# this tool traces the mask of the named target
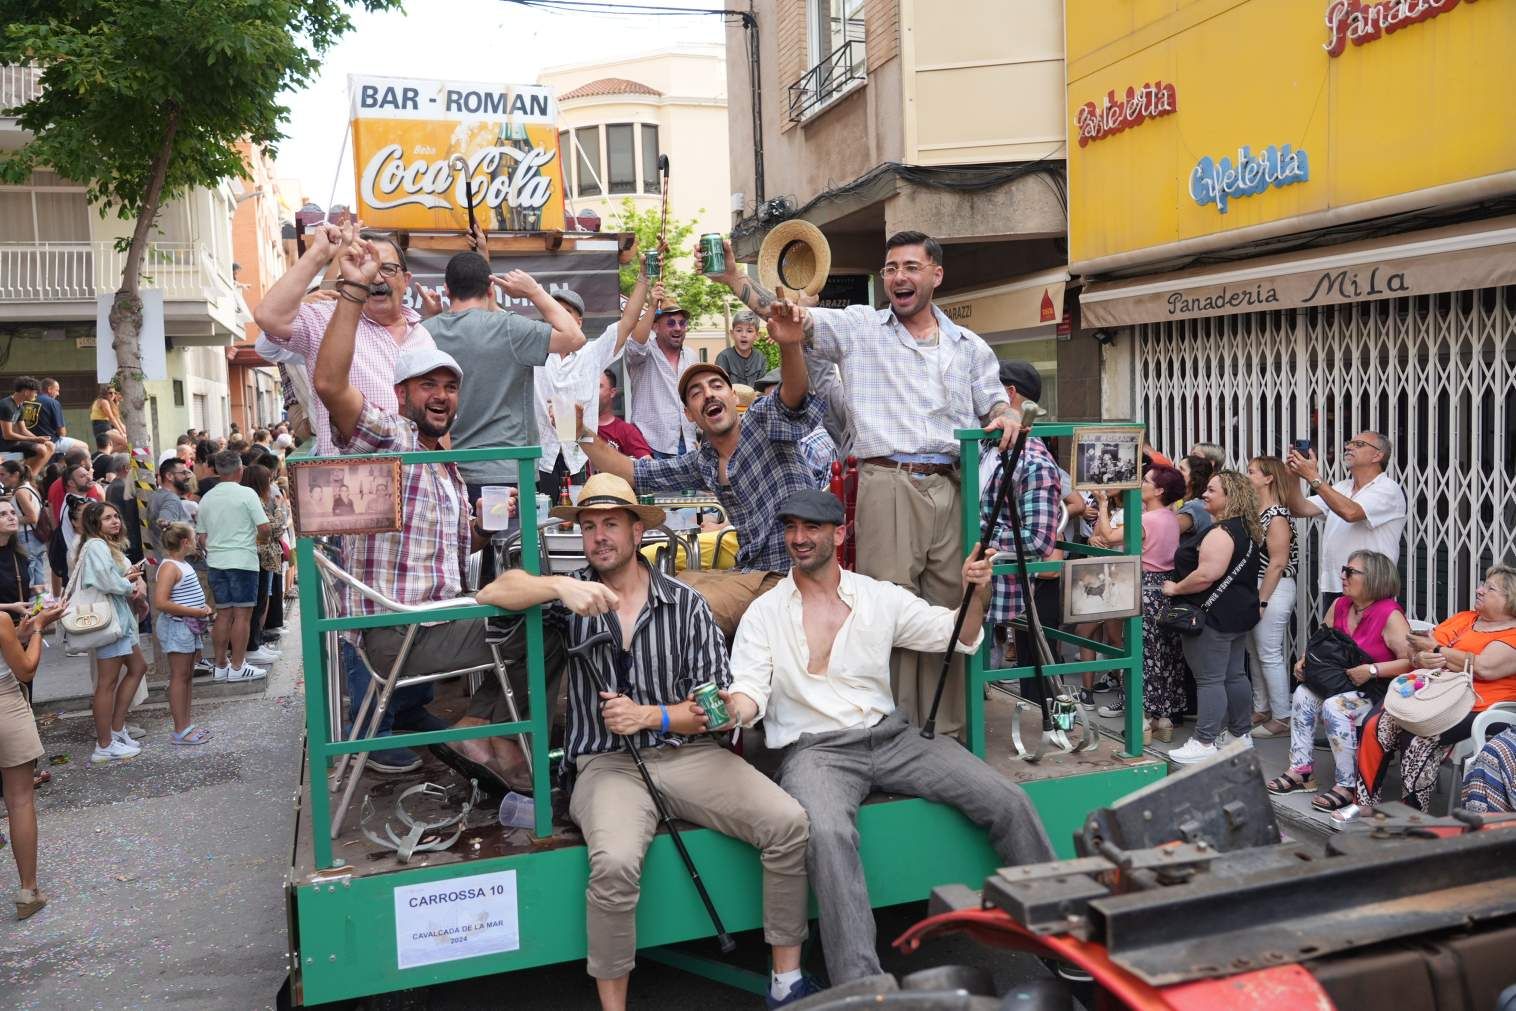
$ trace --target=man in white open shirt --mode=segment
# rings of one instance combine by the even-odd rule
[[[1312,494],[1307,499],[1296,484],[1284,489],[1285,504],[1296,517],[1326,517],[1321,539],[1319,585],[1323,608],[1328,610],[1344,590],[1341,569],[1353,553],[1364,550],[1378,551],[1397,563],[1408,510],[1408,499],[1402,486],[1385,473],[1391,454],[1391,442],[1381,433],[1365,431],[1346,441],[1341,459],[1350,476],[1334,485],[1324,484],[1314,450],[1306,457],[1292,449],[1287,458],[1288,469],[1305,480]]]
[[[808,877],[817,898],[827,970],[834,985],[880,972],[873,920],[858,844],[856,814],[862,801],[874,790],[911,795],[951,805],[989,833],[989,840],[1007,865],[1053,860],[1049,839],[1026,793],[946,735],[927,739],[898,711],[890,689],[889,654],[893,646],[939,655],[947,647],[956,612],[930,604],[897,585],[839,569],[836,553],[844,534],[842,505],[829,493],[806,489],[789,494],[778,509],[793,567],[786,578],[750,606],[738,629],[731,657],[733,680],[726,697],[735,722],[746,727],[763,717],[768,747],[784,749],[779,784],[800,802],[812,823],[807,855]],[[979,649],[993,555],[980,560],[976,551],[962,567],[963,585],[974,584],[975,594],[955,649],[966,654]]]
[[[645,344],[651,333],[654,313],[643,313],[649,289],[646,276],[640,275],[617,322],[608,325],[599,337],[589,341],[582,349],[568,354],[550,354],[545,364],[535,367],[534,396],[542,455],[538,462],[538,491],[556,500],[563,478],[568,475],[571,485],[582,486],[588,475],[588,458],[576,441],[560,442],[549,408],[555,397],[570,399],[582,408],[586,429],[598,432],[600,376],[624,353],[629,336],[636,344]],[[585,309],[583,299],[571,289],[560,289],[551,293],[582,326]],[[662,282],[653,287],[654,305],[663,297]]]

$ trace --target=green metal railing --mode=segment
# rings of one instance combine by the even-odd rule
[[[1058,628],[1044,628],[1047,638],[1096,652],[1098,659],[1044,666],[1044,673],[1050,676],[1121,671],[1126,699],[1124,734],[1125,755],[1132,758],[1141,756],[1143,745],[1142,620],[1140,614],[1124,620],[1123,646],[1093,641]],[[1035,667],[990,668],[991,636],[987,635],[980,650],[968,658],[965,668],[966,716],[969,749],[982,758],[985,752],[984,687],[987,683],[1035,677]],[[992,434],[976,429],[954,431],[960,443],[960,457],[963,540],[965,558],[981,534],[979,459],[980,445]],[[1124,547],[1118,550],[1059,540],[1056,545],[1070,557],[1138,555],[1141,551],[1141,491],[1133,489],[1121,493],[1124,513]],[[1122,428],[1143,431],[1144,425],[1134,422],[1035,423],[1031,432],[1038,437],[1071,437],[1077,427]],[[1028,575],[1062,571],[1062,561],[1043,561],[1024,564]],[[1022,568],[1021,562],[997,562],[992,569],[995,576],[1015,576]]]
[[[540,701],[546,698],[541,610],[537,605],[519,613],[479,604],[444,608],[423,614],[401,613],[360,616],[325,616],[313,540],[303,537],[297,541],[296,554],[299,577],[306,582],[300,594],[301,644],[304,661],[307,739],[311,785],[310,806],[315,867],[321,870],[341,866],[346,862],[334,857],[330,830],[331,802],[328,786],[328,762],[339,755],[525,733],[530,735],[534,791],[536,798],[549,797],[548,752],[553,707]],[[321,642],[326,633],[431,622],[481,619],[523,614],[527,632],[528,718],[518,721],[346,741],[329,739],[328,656]],[[342,457],[343,463],[386,462],[399,457],[402,466],[511,460],[517,462],[518,514],[521,531],[521,566],[532,575],[540,574],[536,506],[536,461],[541,455],[540,446],[416,452]],[[551,805],[539,802],[534,808],[534,832],[539,838],[551,835]]]

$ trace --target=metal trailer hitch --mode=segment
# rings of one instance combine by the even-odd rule
[[[394,814],[407,830],[404,836],[397,835],[387,817],[383,824],[383,838],[370,827],[369,823],[376,810],[367,795],[363,799],[360,828],[365,838],[381,848],[395,851],[401,863],[408,863],[415,853],[446,850],[456,843],[464,830],[466,818],[478,801],[480,794],[477,781],[470,779],[468,796],[457,813],[435,821],[425,821],[415,817],[406,810],[405,803],[408,798],[419,795],[435,798],[444,804],[450,801],[455,789],[428,782],[417,784],[401,792],[394,802]],[[457,826],[450,836],[441,836],[430,842],[422,842],[426,835]]]

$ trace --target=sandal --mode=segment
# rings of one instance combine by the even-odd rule
[[[39,911],[46,905],[48,900],[39,889],[20,889],[14,901],[18,921],[27,919]]]
[[[38,788],[51,782],[53,777],[50,771],[45,769],[34,770],[33,781],[34,789]]]
[[[212,736],[211,732],[192,723],[184,731],[171,733],[170,744],[188,746],[201,745],[207,742]]]
[[[511,786],[489,767],[473,761],[445,743],[427,746],[431,754],[465,778],[476,781],[481,791],[499,796],[511,791]]]
[[[1311,805],[1314,810],[1326,813],[1333,813],[1355,803],[1357,798],[1353,795],[1343,792],[1343,788],[1333,786],[1331,790],[1320,794],[1313,799]]]
[[[1296,792],[1317,789],[1312,773],[1307,773],[1303,776],[1294,769],[1288,769],[1285,773],[1267,782],[1266,787],[1271,794],[1282,795]]]

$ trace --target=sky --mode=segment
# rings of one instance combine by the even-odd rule
[[[630,12],[612,15],[532,9],[504,0],[407,0],[404,13],[353,14],[355,28],[324,56],[322,72],[309,88],[283,97],[291,113],[284,128],[287,138],[276,147],[278,176],[298,180],[303,194],[325,208],[334,202],[351,205],[354,192],[350,145],[347,141],[347,75],[384,75],[502,83],[532,83],[542,69],[698,44],[724,43],[723,18],[714,15],[660,16]],[[668,6],[710,8],[730,5],[709,0],[626,0]]]

